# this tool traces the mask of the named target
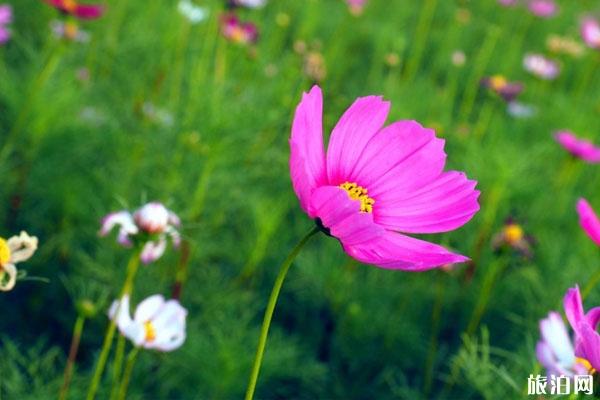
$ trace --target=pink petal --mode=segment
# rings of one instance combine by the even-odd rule
[[[79,4],[76,8],[74,13],[78,18],[85,19],[95,19],[101,17],[104,12],[104,7],[100,5],[85,5]]]
[[[421,271],[441,266],[447,264],[451,264],[465,262],[469,258],[456,254],[452,253],[440,246],[390,231],[386,231],[383,235],[377,237],[369,241],[356,245],[344,245],[345,251],[351,256],[361,262],[378,266],[382,268],[391,269],[400,269],[410,271]]]
[[[304,211],[308,212],[311,193],[315,188],[326,184],[325,160],[323,147],[322,126],[322,92],[318,86],[314,86],[308,94],[303,94],[302,100],[298,106],[295,113],[290,141],[291,154],[290,159],[290,170],[293,187],[296,194]]]
[[[367,189],[370,197],[374,198],[376,202],[392,201],[427,185],[441,174],[445,165],[446,155],[444,151],[444,140],[436,138],[433,130],[423,128],[420,124],[414,121],[400,121],[385,128],[370,142],[367,149],[361,158],[362,169],[357,173],[357,183]],[[363,163],[367,157],[368,161]]]
[[[588,322],[593,329],[596,329],[598,324],[600,321],[600,307],[594,307],[586,313],[585,317],[588,321]]]
[[[431,233],[446,232],[457,228],[468,222],[479,209],[478,199],[480,192],[474,189],[477,182],[468,180],[463,173],[453,171],[442,174],[434,181],[415,191],[395,194],[400,197],[388,202],[385,197],[377,198],[374,208],[375,221],[388,229],[411,233]]]
[[[327,153],[327,175],[330,184],[337,185],[343,183],[350,177],[359,157],[365,149],[368,142],[382,127],[389,113],[390,103],[377,96],[369,96],[357,99],[344,113],[334,128],[330,137]]]
[[[595,243],[600,246],[600,221],[592,208],[586,199],[580,198],[577,203],[576,208],[579,215],[579,221],[582,228],[591,240]]]
[[[571,326],[575,331],[578,335],[578,331],[580,323],[584,318],[584,314],[581,296],[578,286],[568,289],[563,301],[564,305],[564,309],[568,320]]]
[[[324,186],[314,191],[311,201],[310,212],[309,214],[319,218],[324,226],[330,230],[330,234],[338,239],[345,245],[352,245],[373,239],[385,233],[384,229],[373,222],[372,214],[360,212],[360,201],[351,199],[345,190],[335,186]]]
[[[591,364],[594,369],[600,368],[600,336],[587,322],[582,322],[578,330],[578,342],[576,350],[576,356],[584,358]]]

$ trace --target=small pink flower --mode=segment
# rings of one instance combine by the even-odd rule
[[[587,140],[577,138],[571,131],[560,131],[555,134],[555,140],[566,150],[574,156],[583,160],[589,163],[600,163],[600,147],[595,146],[593,143]]]
[[[136,243],[141,246],[140,260],[145,264],[148,264],[157,260],[163,255],[166,249],[167,241],[169,237],[176,248],[180,245],[181,238],[179,232],[176,228],[180,226],[180,221],[177,215],[158,202],[151,202],[141,207],[132,214],[126,210],[110,213],[103,219],[101,225],[100,236],[105,236],[117,225],[119,229],[117,240],[122,246],[129,247]]]
[[[554,0],[530,0],[528,6],[529,10],[535,15],[542,18],[548,18],[552,17],[556,14],[558,10],[558,6],[556,4]]]
[[[476,182],[467,179],[464,173],[455,171],[444,172],[445,161],[444,140],[436,138],[434,131],[423,127],[415,121],[397,121],[383,128],[391,104],[375,96],[358,98],[342,116],[332,132],[326,154],[323,147],[322,108],[322,91],[315,85],[309,93],[305,93],[295,112],[290,141],[290,170],[293,187],[303,209],[324,232],[338,239],[347,254],[361,262],[385,268],[420,271],[451,263],[465,262],[468,258],[451,252],[440,246],[399,233],[435,233],[451,231],[465,224],[479,209],[478,201],[479,191],[475,190]]]
[[[579,221],[582,228],[591,240],[599,246],[600,246],[600,220],[596,214],[587,200],[581,197],[577,202],[576,209],[579,216]]]
[[[548,317],[540,321],[540,326],[541,338],[536,347],[536,355],[539,362],[546,368],[548,376],[558,376],[562,375],[572,377],[576,375],[585,375],[589,372],[584,361],[576,358],[574,348],[562,318],[558,313],[553,311],[548,314]]]
[[[7,4],[2,4],[4,5],[0,5],[0,45],[8,42],[11,36],[11,32],[6,26],[12,22],[12,10],[11,6]]]
[[[600,369],[600,336],[596,331],[600,317],[600,307],[596,307],[584,313],[581,295],[578,286],[574,288],[569,288],[564,298],[564,309],[568,320],[575,333],[575,354],[583,364],[595,369]]]
[[[247,44],[255,43],[258,39],[258,29],[253,23],[247,22],[241,22],[237,16],[232,13],[227,13],[221,19],[221,31],[224,37],[236,43]]]
[[[89,4],[81,4],[76,0],[45,0],[47,3],[62,12],[76,17],[82,19],[96,19],[102,16],[104,12],[104,6],[96,4],[95,5]]]
[[[529,72],[538,77],[542,79],[549,80],[555,79],[559,75],[560,69],[559,65],[554,61],[545,57],[540,54],[526,54],[523,61],[524,68]]]
[[[362,13],[367,2],[367,0],[346,0],[347,3],[351,13],[354,15],[359,15]]]
[[[589,17],[582,20],[581,27],[581,35],[583,39],[587,46],[594,49],[600,49],[600,23],[596,19]]]

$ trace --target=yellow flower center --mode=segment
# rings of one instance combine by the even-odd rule
[[[10,261],[11,256],[11,252],[9,247],[7,241],[2,238],[0,238],[0,267],[6,264]]]
[[[359,200],[361,204],[360,209],[361,212],[366,212],[371,213],[373,209],[373,205],[376,201],[367,195],[368,192],[367,189],[357,185],[356,183],[345,182],[338,187],[344,189],[352,200]]]
[[[156,338],[156,331],[154,327],[151,322],[152,321],[146,321],[144,324],[145,337],[145,341],[148,342],[153,342]]]
[[[583,358],[577,357],[576,360],[576,362],[584,366],[590,373],[590,374],[594,374],[596,371],[592,366],[589,361]]]
[[[490,86],[495,90],[499,90],[506,86],[507,82],[506,78],[500,75],[496,75],[490,78]]]
[[[64,26],[64,34],[66,38],[72,40],[76,39],[78,31],[78,25],[72,22],[66,22]]]
[[[70,12],[75,12],[77,7],[77,3],[76,0],[63,0],[63,5],[64,9]]]
[[[506,242],[512,245],[516,244],[523,239],[524,234],[523,230],[519,224],[512,223],[505,226],[504,230],[504,234]]]

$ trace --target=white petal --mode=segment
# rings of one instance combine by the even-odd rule
[[[148,241],[144,246],[140,254],[140,258],[143,264],[148,264],[152,262],[155,261],[163,255],[166,249],[166,240],[164,236],[161,236],[156,242],[152,241]]]
[[[113,228],[113,227],[117,225],[121,227],[121,232],[132,235],[138,233],[138,229],[134,222],[132,215],[127,211],[123,210],[123,211],[116,212],[108,214],[107,216],[103,218],[101,225],[100,235],[103,236],[107,235]]]
[[[2,271],[0,271],[0,291],[9,291],[15,286],[17,274],[17,270],[14,264],[9,263],[2,266]],[[8,275],[8,279],[4,284],[4,273]]]
[[[124,295],[121,301],[114,301],[111,306],[108,313],[110,319],[115,320],[118,327],[121,332],[125,335],[125,332],[129,330],[131,325],[135,324],[134,323],[130,315],[130,303],[128,295]]]
[[[11,253],[10,263],[18,263],[26,260],[30,258],[34,253],[37,249],[38,241],[37,237],[33,236],[29,236],[26,232],[22,231],[19,236],[14,236],[8,239],[7,243]]]
[[[572,365],[575,361],[575,356],[572,344],[561,316],[555,312],[551,312],[548,317],[540,322],[540,327],[543,339],[552,350],[559,362],[563,365]]]
[[[138,305],[135,312],[134,316],[134,320],[138,323],[143,323],[152,319],[156,316],[160,309],[164,306],[165,302],[163,295],[154,295],[147,298]]]

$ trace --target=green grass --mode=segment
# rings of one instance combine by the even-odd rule
[[[241,10],[241,16],[258,24],[262,36],[252,49],[226,42],[218,33],[219,0],[197,2],[210,8],[210,19],[192,27],[177,13],[175,1],[111,0],[105,17],[81,25],[92,34],[90,43],[60,43],[51,36],[48,23],[58,14],[39,0],[10,1],[14,7],[13,40],[0,49],[0,236],[7,237],[23,229],[40,237],[39,253],[22,267],[31,276],[49,277],[50,283],[23,280],[13,291],[1,295],[0,395],[5,399],[56,398],[77,314],[75,303],[86,297],[97,304],[98,314],[86,322],[70,394],[72,399],[84,398],[108,321],[104,313],[123,282],[128,253],[109,238],[97,238],[100,217],[125,205],[133,209],[148,198],[163,201],[183,218],[183,232],[191,251],[181,303],[189,310],[185,347],[173,353],[141,352],[133,373],[129,399],[242,398],[246,386],[267,298],[280,262],[313,223],[302,213],[291,187],[288,167],[290,126],[296,104],[313,82],[303,74],[303,58],[292,49],[297,40],[322,53],[328,73],[322,82],[327,132],[356,97],[379,93],[393,103],[389,120],[416,119],[445,138],[449,166],[479,181],[481,210],[470,223],[455,232],[426,237],[477,259],[471,280],[463,266],[451,273],[436,271],[419,274],[390,271],[357,264],[345,255],[336,240],[321,235],[311,241],[292,266],[277,306],[257,390],[257,398],[461,398],[521,398],[529,375],[537,370],[534,352],[539,319],[559,308],[566,288],[585,283],[600,267],[599,249],[580,231],[574,206],[577,197],[584,196],[600,211],[600,177],[596,166],[573,162],[551,137],[554,130],[567,128],[600,143],[599,55],[588,49],[583,57],[556,56],[563,69],[557,81],[541,82],[521,69],[524,52],[546,52],[546,37],[553,32],[578,39],[578,18],[586,11],[600,11],[594,1],[561,1],[561,15],[551,20],[536,19],[522,9],[506,9],[491,1],[370,1],[362,17],[351,16],[342,0],[273,0],[262,10]],[[526,84],[520,101],[536,106],[538,114],[530,119],[510,118],[502,101],[478,87],[481,77],[498,73]],[[133,303],[153,293],[170,294],[181,253],[170,251],[160,261],[139,271]],[[492,252],[491,237],[512,214],[536,240],[532,260]],[[464,50],[468,62],[460,69],[449,62],[456,49]],[[112,353],[99,398],[110,394]],[[586,308],[600,303],[600,290],[595,288],[586,300]],[[76,80],[77,71],[84,66],[90,73],[89,83]],[[143,113],[145,103],[161,111],[153,117]],[[385,63],[389,53],[399,56],[399,66]],[[468,22],[458,22],[456,14],[469,14]]]

